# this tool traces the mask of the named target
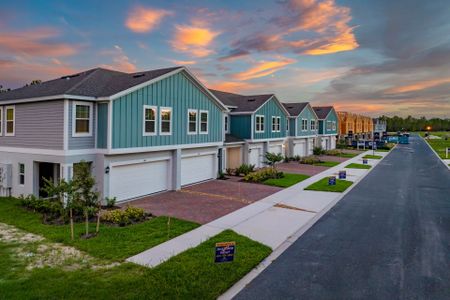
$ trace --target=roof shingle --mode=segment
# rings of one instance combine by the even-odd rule
[[[308,104],[308,102],[304,102],[300,103],[282,103],[283,105],[289,113],[290,116],[298,116]]]
[[[333,108],[332,106],[324,106],[320,107],[313,107],[313,108],[315,112],[318,117],[318,119],[320,119],[322,120],[326,118],[329,113]]]
[[[260,107],[269,99],[273,96],[273,94],[253,95],[243,95],[231,93],[210,89],[211,92],[223,103],[228,106],[235,107],[231,112],[254,112]]]

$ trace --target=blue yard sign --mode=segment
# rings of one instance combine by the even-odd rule
[[[328,185],[336,185],[336,177],[334,176],[332,176],[328,178]]]
[[[346,171],[345,170],[341,170],[340,172],[339,170],[339,179],[346,179]]]
[[[220,243],[216,243],[215,248],[215,263],[231,262],[234,260],[235,248],[235,242],[222,242]]]
[[[363,160],[363,164],[368,164],[368,159],[364,158]]]

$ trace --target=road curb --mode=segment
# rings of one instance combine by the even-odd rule
[[[444,165],[445,166],[450,170],[450,165],[447,164],[439,155],[423,137],[419,135],[419,136],[425,143],[434,153],[437,157]]]
[[[383,160],[392,153],[395,147],[394,146],[389,153],[381,158],[378,163],[371,168],[363,175],[355,181],[354,181],[352,185],[338,197],[330,203],[303,226],[298,230],[279,246],[267,257],[253,269],[243,277],[224,293],[218,297],[218,300],[228,300],[233,298],[261,273],[307,231],[327,213],[363,179]],[[366,152],[359,155],[366,155]]]

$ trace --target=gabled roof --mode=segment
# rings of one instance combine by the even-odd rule
[[[322,120],[326,118],[333,109],[333,106],[324,106],[320,107],[313,107],[313,108],[315,112],[318,117],[319,120]]]
[[[297,102],[295,103],[282,103],[283,105],[289,113],[289,115],[295,117],[299,115],[305,108],[307,105],[308,107],[308,102],[297,103]]]
[[[170,68],[166,68],[134,73],[125,73],[101,68],[97,68],[66,76],[60,78],[47,81],[40,84],[27,86],[0,94],[0,101],[5,100],[15,100],[32,98],[45,97],[64,95],[68,95],[90,97],[108,97],[150,80],[154,79],[183,67],[174,67]]]
[[[243,95],[226,92],[210,89],[211,92],[223,103],[227,106],[235,108],[231,112],[247,112],[251,113],[257,110],[266,102],[275,95],[271,94],[255,95]]]

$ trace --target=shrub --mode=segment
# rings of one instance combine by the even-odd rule
[[[284,162],[287,163],[293,159],[287,156],[284,157]]]
[[[111,208],[115,206],[117,198],[115,197],[107,197],[105,198],[106,206],[109,208]]]
[[[120,226],[124,226],[145,220],[147,216],[145,212],[142,208],[139,208],[131,206],[127,206],[125,210],[121,209],[117,209],[105,212],[101,216],[101,221],[108,223],[116,224]]]
[[[42,199],[37,197],[33,195],[29,195],[25,197],[23,196],[19,197],[20,199],[21,205],[31,210],[47,215],[54,217],[52,218],[57,218],[63,215],[64,209],[63,205],[61,202],[54,199]]]
[[[227,168],[226,170],[226,174],[229,176],[232,176],[234,174],[235,170],[231,168]]]
[[[225,179],[225,175],[224,172],[220,171],[218,173],[217,179],[221,180]]]
[[[236,176],[240,176],[242,173],[245,176],[254,171],[255,165],[247,164],[242,164],[235,170],[235,174]]]
[[[313,150],[313,154],[316,155],[321,155],[325,153],[325,151],[320,147],[314,147]]]
[[[309,156],[301,158],[300,163],[303,164],[309,164],[311,165],[323,162],[319,157],[315,156]]]
[[[276,179],[281,178],[284,176],[283,172],[279,172],[272,168],[264,168],[257,171],[253,172],[249,174],[244,177],[244,180],[250,182],[255,182],[257,183],[262,182],[268,179]]]
[[[269,152],[266,152],[265,155],[265,164],[266,164],[272,167],[275,167],[275,164],[280,162],[283,161],[283,155],[279,153],[278,154]]]
[[[342,155],[342,151],[335,149],[331,149],[333,150],[328,150],[324,151],[324,154],[331,156],[338,156]]]
[[[297,155],[296,154],[293,158],[294,161],[299,162],[301,160],[301,156]]]

